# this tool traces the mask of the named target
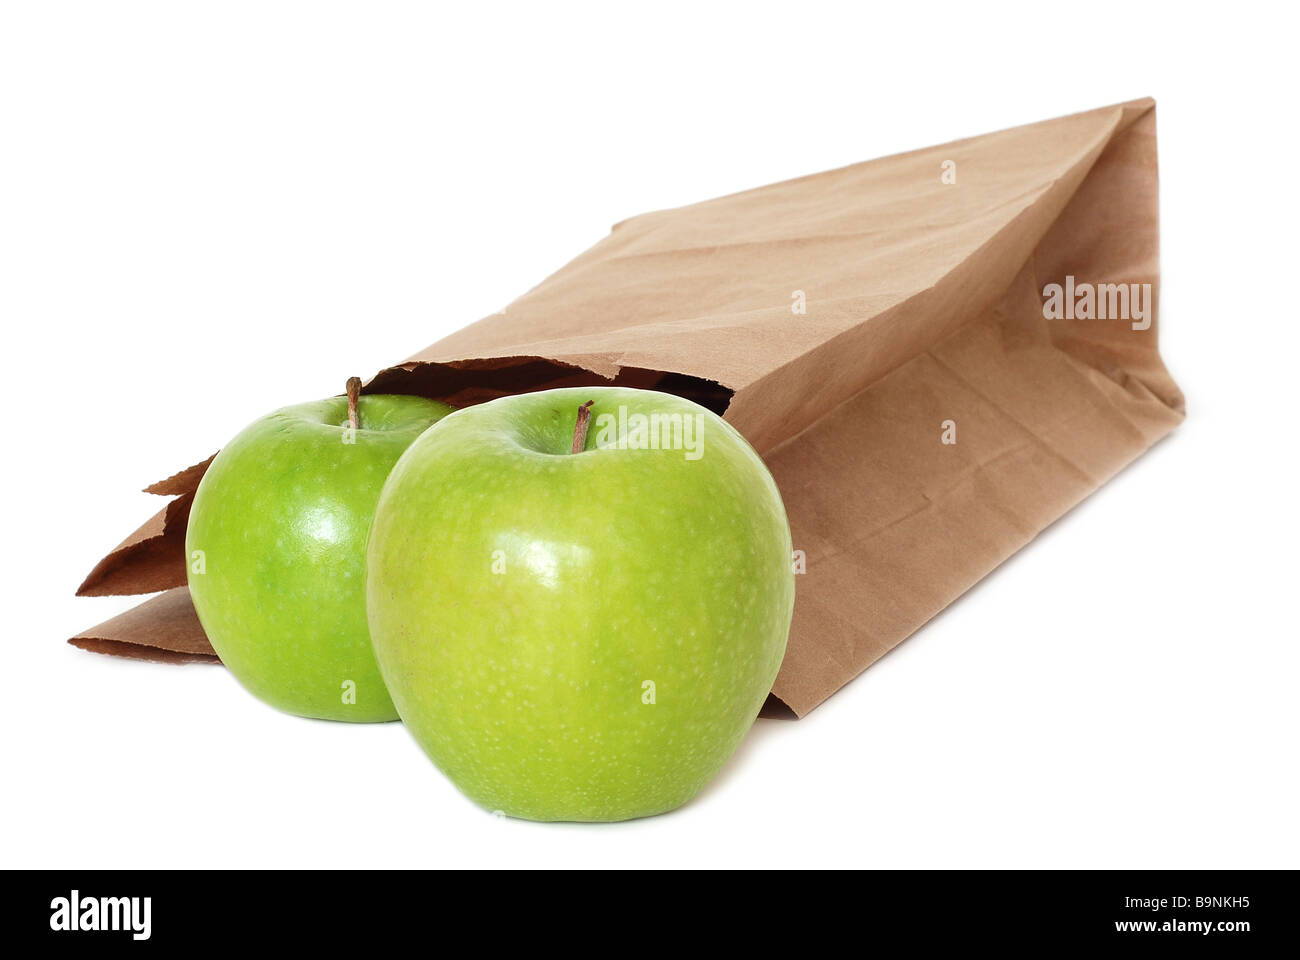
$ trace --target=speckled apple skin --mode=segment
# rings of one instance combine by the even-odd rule
[[[368,551],[367,595],[372,641],[398,712],[422,748],[459,789],[487,810],[532,820],[613,821],[664,813],[686,802],[717,774],[753,723],[783,660],[794,600],[790,531],[779,492],[760,458],[732,427],[702,407],[667,394],[619,388],[582,388],[507,397],[459,411],[422,436],[399,460],[381,494]],[[681,451],[598,448],[597,419],[623,404],[630,412],[703,414],[703,455],[692,462]],[[578,406],[595,400],[586,451],[569,453]],[[654,704],[645,703],[646,681],[654,682]]]
[[[187,528],[186,545],[189,587],[201,624],[220,659],[249,692],[282,711],[306,717],[363,722],[398,719],[371,650],[365,615],[364,574],[366,540],[376,503],[388,473],[410,443],[453,408],[417,397],[374,395],[359,399],[360,428],[346,444],[347,399],[335,398],[281,409],[247,427],[216,456],[197,489]],[[344,703],[345,682],[353,684],[355,703]]]

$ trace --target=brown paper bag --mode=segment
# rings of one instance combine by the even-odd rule
[[[789,649],[772,693],[798,716],[806,713],[915,630],[1177,424],[1184,402],[1157,352],[1158,232],[1155,103],[1141,100],[886,158],[621,222],[606,238],[501,312],[455,333],[373,379],[367,391],[417,393],[465,406],[510,393],[568,385],[625,384],[683,394],[725,415],[764,457],[783,492],[796,548],[797,598]],[[176,499],[95,567],[79,594],[170,592],[71,641],[88,649],[192,658],[211,655],[185,594],[184,525],[202,463],[149,489]]]

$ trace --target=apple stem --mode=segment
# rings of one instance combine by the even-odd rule
[[[355,430],[360,428],[358,404],[362,381],[356,376],[348,378],[346,385],[346,391],[348,403],[348,419],[351,429]]]
[[[571,452],[576,453],[582,452],[585,448],[590,416],[590,409],[594,402],[589,400],[578,408],[577,418],[573,438]]]

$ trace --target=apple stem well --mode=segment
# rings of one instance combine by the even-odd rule
[[[362,382],[360,378],[353,376],[348,379],[346,385],[346,392],[348,404],[348,421],[351,429],[355,430],[360,428],[358,404]]]
[[[571,453],[579,453],[585,449],[590,417],[590,409],[595,401],[589,400],[578,408],[577,418],[572,442]]]

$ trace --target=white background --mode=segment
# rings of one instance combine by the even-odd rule
[[[4,680],[0,697],[0,865],[49,867],[464,866],[1300,867],[1296,607],[1296,203],[1293,26],[1270,19],[1285,6],[1068,5],[810,4],[519,6],[371,3],[40,3],[0,6],[0,318],[4,355]],[[614,826],[542,825],[497,819],[471,805],[430,765],[400,725],[350,726],[284,717],[245,694],[221,667],[148,665],[80,652],[63,640],[136,602],[71,596],[92,564],[159,505],[139,488],[206,456],[258,414],[284,404],[331,394],[507,303],[629,216],[904,150],[1146,95],[1158,98],[1162,183],[1164,356],[1189,397],[1187,423],[905,644],[800,723],[761,721],[721,776],[695,801],[671,816]]]

